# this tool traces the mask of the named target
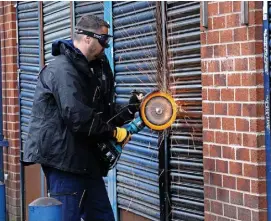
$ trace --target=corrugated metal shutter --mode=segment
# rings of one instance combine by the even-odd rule
[[[53,59],[53,57],[51,53],[52,42],[58,39],[71,39],[71,13],[70,2],[68,1],[44,1],[43,4],[43,21],[44,43],[44,55],[45,65]]]
[[[169,58],[171,82],[171,88],[175,95],[175,99],[186,114],[178,119],[173,126],[171,135],[170,162],[171,192],[172,220],[180,220],[193,221],[204,220],[203,177],[202,142],[202,109],[201,86],[200,38],[200,2],[167,2],[167,23],[169,54]]]
[[[39,23],[38,2],[18,2],[18,14],[18,18],[19,54],[19,69],[20,91],[20,106],[21,116],[20,120],[21,126],[21,135],[22,145],[24,145],[28,131],[28,125],[30,118],[36,84],[39,70],[40,66],[39,51],[40,42],[39,35]]]
[[[156,86],[156,72],[157,60],[156,37],[155,2],[113,2],[114,49],[115,72],[116,90],[116,102],[123,105],[127,103],[133,89],[141,90],[146,93],[152,91]],[[160,220],[160,208],[158,175],[159,171],[158,154],[158,135],[146,128],[141,132],[133,136],[131,141],[125,148],[117,166],[117,195],[118,207],[123,209],[153,220]]]
[[[103,19],[104,17],[104,6],[102,1],[76,1],[74,2],[75,12],[75,24],[77,23],[81,16],[90,14],[95,15]]]

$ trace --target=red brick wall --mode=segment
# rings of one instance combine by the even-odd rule
[[[6,2],[0,1],[0,22],[2,66],[3,106],[3,122],[4,134],[9,143],[9,147],[4,149],[5,173],[9,174],[6,182],[7,202],[7,209],[10,221],[14,221],[19,220],[20,216],[20,167],[19,158],[20,154],[19,127],[19,110],[18,99],[17,76],[17,62],[16,29],[16,9],[14,6],[15,2],[5,1]]]
[[[267,221],[266,211],[265,147],[264,142],[264,106],[262,42],[262,2],[249,2],[249,26],[241,25],[241,8],[240,1],[228,2],[208,2],[208,29],[201,27],[201,43],[202,73],[203,121],[204,163],[205,197],[205,221],[231,221],[235,220],[254,221]]]

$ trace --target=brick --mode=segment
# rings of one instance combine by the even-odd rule
[[[208,100],[208,89],[204,88],[202,88],[202,100],[204,101]]]
[[[250,191],[250,179],[238,178],[237,179],[237,189],[241,191],[251,192]]]
[[[227,109],[228,111],[227,104],[223,103],[216,103],[214,106],[215,111],[215,115],[227,115]]]
[[[241,2],[239,1],[235,1],[231,2],[233,3],[233,12],[241,12]]]
[[[242,163],[234,162],[229,162],[229,166],[230,170],[229,173],[235,175],[241,175],[243,174],[242,169]]]
[[[250,150],[246,148],[239,148],[237,149],[236,150],[236,158],[237,160],[248,161],[249,163],[250,159]]]
[[[206,142],[214,142],[214,132],[212,131],[203,131],[203,140]]]
[[[249,1],[249,9],[252,10],[257,9],[261,9],[262,11],[263,7],[263,2],[258,1],[260,2],[254,1]]]
[[[247,207],[252,208],[254,209],[259,208],[259,201],[258,196],[246,194],[244,194],[244,199],[246,208]]]
[[[235,206],[224,204],[224,216],[232,218],[236,218],[237,216],[237,210]]]
[[[225,146],[223,147],[222,148],[223,158],[230,159],[236,160],[235,159],[235,149],[231,147],[227,147]]]
[[[227,86],[240,86],[241,84],[241,76],[243,75],[237,74],[228,74],[227,77]]]
[[[229,190],[217,188],[217,200],[225,202],[229,202]],[[224,183],[224,180],[223,181]]]
[[[201,45],[205,45],[207,42],[207,36],[205,32],[201,32],[200,37],[201,41]]]
[[[214,17],[213,20],[213,27],[211,28],[216,29],[220,29],[225,28],[225,22],[226,24],[225,16],[221,16],[219,17]]]
[[[230,191],[230,200],[231,204],[242,205],[244,204],[243,199],[243,194],[239,192],[234,191]]]
[[[222,30],[218,33],[220,33],[220,43],[225,43],[234,41],[233,40],[233,32],[230,28],[230,30]]]
[[[212,103],[204,103],[203,101],[202,106],[202,108],[203,114],[208,115],[213,115],[214,113],[214,104]]]
[[[215,213],[216,214],[223,215],[223,207],[221,202],[213,201],[211,201],[211,212]]]
[[[246,58],[236,58],[235,61],[235,70],[238,71],[247,71],[248,69],[248,59]]]
[[[208,213],[206,213],[206,210],[204,216],[206,220],[211,221],[217,221],[217,220],[216,216]]]
[[[218,15],[218,3],[208,3],[208,16],[211,16]]]
[[[204,158],[204,169],[210,171],[215,171],[215,160],[213,159],[208,158]]]
[[[265,120],[261,119],[250,119],[250,126],[249,131],[252,132],[264,132],[265,128]]]
[[[250,11],[249,14],[249,25],[261,25],[263,23],[262,18],[262,16],[263,12],[261,11]]]
[[[236,189],[236,178],[232,176],[223,175],[223,187],[226,188],[232,189]]]
[[[222,175],[214,173],[210,173],[210,184],[213,185],[218,186],[222,186]]]
[[[233,101],[234,99],[234,89],[221,89],[221,100],[224,101]]]
[[[214,77],[214,82],[215,86],[226,86],[226,75],[224,74],[215,74]]]
[[[235,130],[235,127],[234,118],[222,118],[222,129],[225,130]]]
[[[225,217],[223,217],[219,216],[218,218],[217,216],[217,221],[231,221],[231,220]]]
[[[226,27],[228,28],[240,26],[240,15],[238,14],[229,14],[231,15],[227,15],[226,18]]]
[[[219,2],[219,14],[223,14],[232,12],[232,2],[230,1],[226,1],[224,2]]]
[[[243,145],[249,147],[257,147],[257,138],[255,134],[243,134]]]
[[[237,145],[242,146],[242,135],[241,133],[231,132],[233,133],[229,132],[229,145]]]
[[[268,220],[267,215],[267,211],[265,210],[263,211],[252,211],[252,221],[263,221]]]
[[[266,187],[266,181],[264,180],[251,180],[251,192],[257,194],[265,194],[267,190]]]
[[[260,57],[256,57],[254,62],[255,64],[256,71],[257,70],[262,71],[263,67],[263,57],[262,56]],[[251,57],[250,59],[252,59]]]
[[[204,184],[206,185],[210,184],[210,172],[209,172],[205,170],[204,173]]]
[[[204,189],[205,199],[209,199],[207,198],[212,199],[216,199],[216,189],[215,187],[207,186],[205,184]]]
[[[208,32],[207,35],[207,44],[218,44],[219,42],[219,31],[211,31],[213,32]]]
[[[256,74],[254,73],[250,74],[242,74],[241,76],[242,86],[256,86]]]
[[[218,60],[211,60],[213,61],[209,61],[208,64],[208,72],[219,72],[220,70],[220,65]]]
[[[226,57],[226,45],[214,45],[214,56],[215,58],[220,57]]]
[[[201,47],[201,57],[204,58],[212,58],[214,53],[214,49],[213,46],[203,46],[205,47]]]
[[[208,117],[203,116],[202,118],[202,122],[203,128],[207,128],[208,130],[209,126],[209,122]]]
[[[249,91],[249,101],[263,101],[264,99],[264,88],[250,88]]]
[[[262,26],[251,26],[247,28],[249,29],[248,32],[248,40],[261,40],[263,39],[262,30]]]
[[[221,129],[221,119],[218,117],[209,117],[209,128],[212,129]]]
[[[221,146],[213,145],[211,145],[210,148],[210,156],[213,157],[221,157]]]
[[[215,161],[216,167],[216,171],[222,173],[228,173],[228,161],[220,160],[216,159],[216,163]]]
[[[265,178],[266,176],[266,171],[265,166],[260,165],[256,166],[258,165],[249,164],[245,163],[244,166],[244,175],[248,177],[259,178]]]
[[[241,50],[240,43],[234,43],[232,44],[227,44],[227,56],[240,56],[241,52]]]
[[[237,210],[238,216],[238,220],[252,221],[251,220],[251,210],[243,208],[239,208],[237,209],[238,211]]]
[[[228,133],[226,132],[221,132],[217,131],[216,133],[215,131],[215,142],[219,144],[228,144]]]
[[[251,117],[257,117],[257,104],[243,104],[243,112],[242,116]]]
[[[234,70],[234,59],[231,59],[225,58],[225,61],[224,59],[222,60],[221,61],[221,71],[224,72],[229,72]]]
[[[256,150],[250,150],[251,160],[251,162],[258,163],[262,162],[266,162],[266,153],[264,149],[258,149]]]
[[[220,90],[218,89],[208,89],[208,100],[211,101],[220,101]]]
[[[204,202],[204,210],[207,211],[211,211],[211,209],[210,200],[205,199]]]
[[[248,35],[248,28],[246,27],[242,27],[240,28],[235,28],[234,31],[234,35],[233,33],[234,37],[234,41],[247,41]]]
[[[236,130],[239,131],[249,131],[250,127],[249,129],[249,120],[247,119],[239,118],[235,118]]]
[[[202,77],[202,85],[205,86],[210,86],[214,85],[214,75],[212,74],[203,74]]]

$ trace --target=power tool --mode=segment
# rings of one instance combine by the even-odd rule
[[[125,127],[128,133],[133,134],[137,133],[143,129],[146,126],[153,130],[157,131],[161,131],[166,129],[170,127],[176,118],[177,112],[177,106],[173,98],[170,94],[164,92],[158,91],[153,91],[145,96],[142,101],[140,105],[139,112],[139,116],[132,121]],[[100,156],[104,166],[109,170],[115,167],[116,164],[121,155],[122,151],[122,146],[111,139],[110,141],[98,144],[98,148],[99,148],[101,152]]]

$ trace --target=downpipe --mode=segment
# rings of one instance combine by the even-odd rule
[[[270,66],[269,49],[270,49],[269,44],[270,44],[269,39],[269,26],[268,1],[264,1],[263,4],[263,46],[264,52],[263,50],[264,70],[264,96],[265,118],[265,135],[266,157],[266,173],[267,195],[267,213],[268,221],[271,221],[271,168],[271,153],[270,138],[271,140],[270,131],[270,77],[269,70]]]

